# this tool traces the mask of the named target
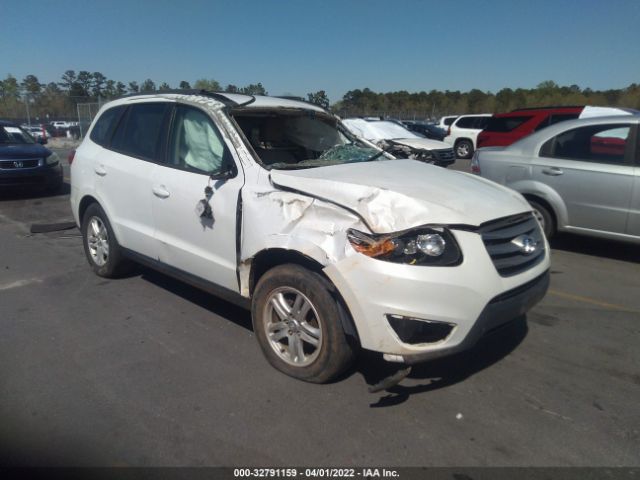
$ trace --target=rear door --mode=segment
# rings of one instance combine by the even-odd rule
[[[568,210],[568,222],[567,226],[621,234],[625,233],[630,202],[634,185],[633,142],[635,129],[633,124],[621,122],[616,124],[593,125],[572,129],[561,133],[544,144],[533,166],[533,178],[552,187],[562,198]]]
[[[228,144],[212,117],[205,111],[195,107],[184,105],[176,105],[171,122],[165,162],[154,171],[151,187],[159,260],[166,264],[234,291],[239,292],[237,274],[237,228],[239,192],[244,182],[243,172],[233,150]],[[211,215],[202,215],[202,200],[206,199],[205,189],[208,185],[212,188],[208,203],[211,209]],[[213,181],[209,176],[226,170],[233,172],[229,177]]]
[[[153,258],[156,254],[151,198],[151,180],[159,158],[163,125],[168,119],[170,104],[166,102],[151,102],[130,105],[118,124],[108,149],[103,149],[93,163],[94,173],[96,177],[96,190],[123,247]]]

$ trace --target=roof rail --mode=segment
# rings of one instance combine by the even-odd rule
[[[210,97],[218,100],[229,107],[234,107],[246,105],[255,101],[254,95],[240,94],[249,96],[251,98],[248,102],[240,104],[228,98],[225,94],[227,92],[213,92],[202,89],[172,89],[168,90],[160,90],[127,94],[117,98],[126,98],[140,96],[152,96],[164,94],[196,95]]]
[[[584,105],[556,105],[554,106],[529,107],[519,108],[518,108],[511,111],[512,112],[522,111],[535,110],[556,109],[565,108],[583,108],[586,106]]]

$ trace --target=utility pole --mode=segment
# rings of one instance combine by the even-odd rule
[[[24,97],[25,101],[28,124],[30,127],[31,125],[30,117],[29,102],[29,95],[27,92]]]

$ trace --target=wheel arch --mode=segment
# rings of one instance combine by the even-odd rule
[[[96,198],[91,195],[86,194],[79,203],[78,210],[78,215],[79,223],[82,223],[82,220],[87,209],[91,204],[96,203],[100,206],[100,202]]]
[[[252,296],[258,282],[263,275],[270,270],[280,265],[289,264],[299,265],[316,274],[318,279],[325,285],[338,304],[341,315],[340,321],[347,336],[352,337],[359,345],[359,336],[350,312],[347,305],[342,296],[334,284],[324,272],[324,266],[317,260],[299,251],[282,248],[268,248],[259,252],[252,257],[248,281],[249,293]]]
[[[553,215],[556,225],[557,230],[563,229],[568,223],[568,212],[564,201],[556,191],[547,185],[531,181],[521,181],[505,185],[522,194],[526,199],[535,201],[548,208],[549,212]]]

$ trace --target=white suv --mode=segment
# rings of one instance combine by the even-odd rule
[[[116,277],[131,259],[143,263],[251,309],[255,335],[267,359],[276,368],[296,378],[319,383],[333,379],[347,367],[357,346],[383,353],[386,360],[409,365],[467,348],[487,331],[524,313],[543,296],[549,283],[549,249],[527,202],[514,191],[466,173],[448,171],[419,161],[393,159],[367,141],[350,135],[335,116],[318,107],[304,102],[268,97],[196,92],[162,93],[126,97],[104,105],[71,163],[71,206],[83,234],[86,257],[98,276]]]
[[[477,138],[479,134],[487,125],[488,121],[492,114],[476,114],[474,115],[463,115],[457,118],[449,127],[447,136],[444,138],[444,142],[452,146],[457,158],[468,159],[472,157],[477,145]]]

